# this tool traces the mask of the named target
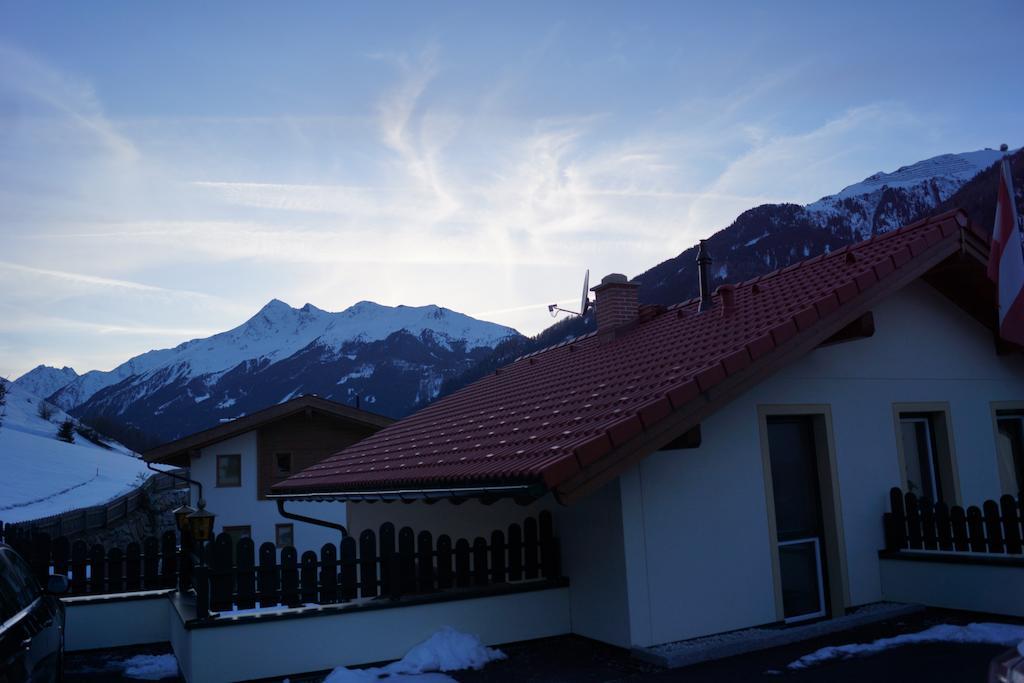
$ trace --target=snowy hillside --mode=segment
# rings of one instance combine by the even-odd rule
[[[109,449],[94,444],[77,434],[74,443],[66,443],[55,438],[60,423],[69,416],[55,407],[48,421],[38,415],[40,399],[13,383],[8,383],[6,414],[0,427],[0,494],[0,521],[11,523],[40,518],[69,510],[103,503],[139,485],[141,479],[151,474],[142,461],[132,455],[131,450],[111,441]]]
[[[189,341],[175,347],[141,354],[109,372],[89,371],[53,394],[49,399],[77,416],[141,450],[306,393],[352,405],[358,400],[362,408],[400,418],[435,398],[443,381],[466,370],[502,340],[520,336],[514,329],[483,321],[438,306],[388,307],[365,300],[335,314],[308,304],[296,309],[275,298],[239,327],[206,338]]]
[[[78,378],[77,372],[69,367],[57,368],[44,365],[40,365],[16,379],[13,384],[29,394],[39,397],[47,397]]]

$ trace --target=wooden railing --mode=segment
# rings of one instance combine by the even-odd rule
[[[252,539],[244,538],[234,544],[230,536],[222,533],[205,551],[207,562],[195,571],[194,581],[197,597],[197,613],[201,619],[210,613],[277,606],[326,605],[380,597],[397,599],[405,595],[438,593],[454,589],[492,586],[500,584],[559,578],[561,573],[558,542],[553,533],[551,514],[546,511],[506,529],[492,531],[489,540],[482,537],[453,540],[447,535],[439,535],[435,543],[431,532],[423,531],[417,535],[409,526],[396,531],[392,523],[383,523],[378,533],[364,529],[358,540],[348,535],[339,546],[325,544],[318,553],[309,550],[300,555],[290,546],[279,551],[270,543],[261,544],[257,557]]]
[[[244,538],[235,543],[229,534],[220,534],[215,541],[202,545],[194,544],[186,533],[179,539],[173,531],[122,548],[93,545],[11,527],[0,530],[0,536],[27,560],[40,582],[45,584],[47,575],[55,573],[69,576],[71,596],[108,594],[171,588],[195,592],[197,617],[206,619],[219,613],[262,607],[336,604],[374,598],[397,599],[405,595],[442,594],[447,591],[561,578],[560,553],[549,511],[492,533],[486,538],[452,540],[448,535],[433,536],[424,530],[417,535],[407,526],[397,531],[392,523],[384,523],[377,532],[365,529],[357,539],[347,535],[339,545],[326,544],[318,551],[298,552],[293,546],[278,549],[271,543],[263,543],[257,553],[252,539]]]
[[[1005,494],[998,503],[989,499],[979,507],[947,506],[944,502],[934,503],[893,487],[890,492],[890,512],[884,514],[886,549],[890,551],[914,550],[941,551],[957,553],[983,553],[1013,555],[1021,555],[1024,551],[1022,517],[1021,499]]]

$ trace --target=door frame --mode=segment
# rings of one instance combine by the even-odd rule
[[[829,607],[826,619],[845,615],[847,606],[851,605],[846,557],[846,549],[832,416],[830,404],[758,404],[757,409],[758,425],[761,449],[772,570],[777,621],[785,622],[778,542],[775,514],[774,496],[767,423],[768,417],[805,416],[812,418],[814,424],[815,446],[822,510],[826,573],[829,585],[828,596]]]

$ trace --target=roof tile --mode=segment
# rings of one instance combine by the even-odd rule
[[[907,267],[930,246],[944,239],[955,249],[959,214],[951,213],[858,243],[855,249],[843,248],[735,286],[731,314],[723,316],[719,294],[711,312],[699,313],[696,298],[668,308],[675,313],[654,314],[613,336],[589,334],[529,355],[402,420],[274,487],[275,492],[333,492],[394,487],[441,487],[458,482],[479,484],[521,482],[556,487],[670,416],[672,412],[689,409],[712,387],[772,356],[775,349],[817,329],[820,319],[836,317],[862,293]]]

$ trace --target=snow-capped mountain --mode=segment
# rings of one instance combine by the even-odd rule
[[[404,415],[434,398],[443,379],[463,371],[501,341],[519,335],[515,330],[436,306],[388,307],[365,300],[335,314],[307,304],[298,309],[274,299],[241,326],[203,339],[189,341],[170,349],[150,351],[133,358],[109,372],[90,371],[52,394],[50,400],[98,428],[143,448],[121,429],[126,427],[146,433],[157,442],[169,440],[308,392],[349,404],[359,397],[363,408],[393,416]]]
[[[0,479],[0,521],[11,523],[48,516],[72,509],[103,503],[135,487],[150,474],[143,462],[124,446],[107,439],[93,443],[88,437],[96,438],[94,433],[85,428],[76,433],[74,444],[56,439],[58,425],[70,417],[60,409],[49,407],[47,417],[40,416],[39,408],[40,398],[15,382],[7,383],[6,408],[0,427],[0,468],[5,473]]]
[[[996,187],[995,164],[1002,154],[991,149],[961,154],[945,154],[886,173],[879,173],[806,206],[791,204],[765,204],[744,212],[729,226],[707,239],[714,260],[713,271],[715,281],[738,282],[865,238],[915,221],[931,214],[955,208],[964,209],[978,225],[990,230],[993,220]],[[565,318],[534,337],[512,339],[501,344],[470,371],[445,383],[441,395],[446,395],[523,355],[586,333],[594,328],[593,315]],[[696,246],[636,276],[633,281],[640,284],[639,297],[642,304],[671,304],[697,295]],[[1016,150],[1011,159],[1019,210],[1024,215],[1024,152]]]
[[[931,213],[947,202],[966,184],[1001,158],[1002,152],[985,149],[961,154],[945,154],[902,167],[892,172],[879,172],[834,194],[804,206],[793,204],[765,204],[744,212],[729,226],[710,237],[706,242],[714,259],[713,274],[715,281],[738,282],[815,254],[822,253],[900,227]],[[640,297],[646,303],[670,304],[696,294],[695,247],[637,276],[634,280],[641,284]]]
[[[44,365],[40,365],[16,379],[12,385],[32,395],[39,397],[47,397],[70,383],[79,377],[78,373],[73,369],[69,367],[58,368]]]

